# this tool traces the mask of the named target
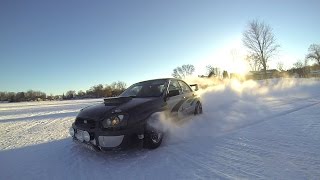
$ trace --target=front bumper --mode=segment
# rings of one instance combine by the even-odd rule
[[[103,130],[99,128],[91,129],[86,129],[79,127],[77,127],[74,123],[72,126],[74,133],[70,133],[74,140],[84,143],[88,145],[94,146],[95,149],[106,150],[120,149],[124,149],[135,143],[139,142],[139,140],[137,136],[144,133],[144,129],[142,125],[138,125],[129,129],[113,131]],[[81,132],[88,132],[90,135],[90,140],[85,141],[83,135],[78,133]]]

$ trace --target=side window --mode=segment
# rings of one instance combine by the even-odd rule
[[[187,93],[192,92],[191,88],[184,82],[183,81],[179,81],[179,83],[182,89],[183,93]]]
[[[180,95],[182,92],[181,93],[181,88],[178,82],[179,81],[173,80],[171,80],[168,88],[169,91],[175,90],[179,90]]]

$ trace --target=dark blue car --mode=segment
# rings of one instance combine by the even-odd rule
[[[102,103],[84,108],[80,111],[70,129],[70,133],[74,140],[90,145],[99,150],[105,150],[123,148],[135,142],[143,141],[143,146],[150,149],[157,148],[161,144],[165,131],[150,125],[151,118],[154,114],[163,113],[166,117],[177,120],[182,120],[187,116],[194,115],[202,113],[202,106],[200,100],[189,85],[182,80],[170,78],[158,79],[145,81],[134,84],[117,97],[104,99]],[[190,85],[196,87],[195,90],[197,90],[197,85]]]

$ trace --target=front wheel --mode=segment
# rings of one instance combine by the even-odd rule
[[[148,130],[145,134],[143,145],[145,147],[143,148],[154,149],[160,146],[162,142],[163,136],[164,135],[163,132],[160,131],[153,128],[151,129],[153,130]]]

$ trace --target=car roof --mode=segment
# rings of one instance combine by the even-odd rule
[[[138,83],[148,82],[148,81],[156,81],[156,80],[181,80],[181,79],[177,79],[177,78],[158,78],[158,79],[150,79],[150,80],[140,81],[140,82],[137,82]],[[135,84],[136,84],[136,83]]]

